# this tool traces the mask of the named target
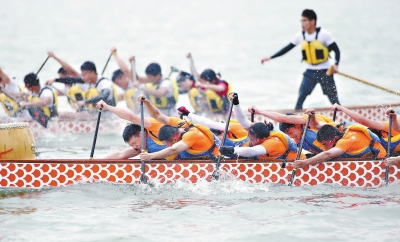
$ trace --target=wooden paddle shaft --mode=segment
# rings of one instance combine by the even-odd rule
[[[400,92],[397,92],[393,90],[380,86],[375,84],[358,78],[347,74],[342,72],[337,72],[337,74],[341,75],[354,80],[358,81],[367,85],[374,86],[372,87],[378,88],[380,89],[396,95],[400,96]],[[333,66],[331,66],[326,73],[327,76],[331,76],[333,73]]]

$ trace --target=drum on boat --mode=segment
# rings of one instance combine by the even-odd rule
[[[21,123],[14,123],[0,124],[0,160],[5,159],[14,159],[22,160],[35,159],[36,146],[32,131],[28,122],[23,122]]]

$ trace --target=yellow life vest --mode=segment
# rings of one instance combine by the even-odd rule
[[[173,88],[173,95],[170,97],[159,97],[159,98],[152,95],[148,95],[148,97],[151,103],[158,108],[162,109],[166,109],[173,108],[178,101],[179,95],[179,89],[177,85],[176,81],[171,81]],[[166,80],[170,81],[167,79],[163,79],[157,84],[147,83],[146,86],[147,88],[155,90],[159,89],[160,84],[164,81]]]
[[[305,33],[304,31],[302,32],[303,36],[303,40],[301,48],[302,50],[303,61],[309,64],[313,65],[317,65],[319,64],[327,61],[329,57],[329,51],[327,47],[323,45],[319,40],[318,42],[318,35],[321,29],[322,28],[317,28],[316,31],[316,36],[314,41],[308,42],[305,38]]]
[[[12,95],[3,89],[2,90],[3,93],[0,94],[0,102],[8,116],[12,117],[16,115],[20,109],[18,102],[15,99]],[[20,85],[18,85],[19,88],[21,92],[25,89]]]
[[[207,101],[204,96],[200,91],[198,88],[191,88],[188,93],[191,105],[195,111],[195,112],[199,112],[204,111],[203,109],[206,104],[207,106]]]
[[[227,98],[219,96],[215,91],[209,89],[203,92],[197,88],[191,88],[188,93],[190,101],[190,102],[192,106],[196,112],[204,112],[206,108],[207,109],[212,113],[217,113],[224,112],[227,107],[229,106],[229,102]],[[227,83],[228,87],[228,94],[232,92],[232,87],[231,83],[226,81],[221,81]]]
[[[41,89],[39,95],[36,97],[29,96],[28,101],[33,102],[41,101],[40,100],[40,96],[43,91],[47,89],[53,92],[53,106],[49,108],[50,107],[45,106],[41,108],[44,114],[49,117],[53,117],[58,116],[58,97],[55,91],[48,87],[45,87]]]
[[[86,96],[86,94],[84,90],[78,86],[77,85],[73,85],[72,87],[68,89],[67,94],[69,98],[68,99],[69,104],[70,104],[73,109],[78,110],[80,109],[78,105],[75,103],[78,101],[85,100]]]
[[[205,91],[205,95],[209,108],[212,113],[223,113],[228,109],[229,105],[229,99],[228,101],[227,97],[222,97],[218,95],[215,91],[209,89]],[[229,82],[220,80],[223,82],[227,83],[228,87],[228,91],[227,93],[228,95],[231,91],[232,93],[232,86]]]
[[[105,78],[101,78],[96,84],[94,87],[90,87],[86,92],[86,100],[88,100],[96,97],[100,94],[98,90],[97,91],[97,87],[101,81],[107,79]],[[117,104],[118,100],[118,94],[117,89],[114,83],[111,83],[112,87],[113,103],[108,103],[108,101],[109,100],[102,100],[106,102],[109,104],[109,105],[114,106]],[[94,104],[90,103],[86,105],[88,106],[89,111],[95,111],[96,109]]]
[[[127,106],[131,111],[136,112],[138,111],[137,105],[135,105],[136,97],[137,93],[135,89],[131,88],[128,88],[125,92],[123,96],[124,99],[127,105]],[[136,111],[135,109],[136,106]]]

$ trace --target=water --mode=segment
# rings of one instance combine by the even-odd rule
[[[287,54],[264,65],[259,64],[261,58],[273,54],[289,42],[300,28],[299,15],[305,7],[316,9],[318,16],[318,23],[332,33],[342,52],[340,70],[394,90],[400,91],[400,53],[397,47],[400,42],[400,1],[283,1],[201,1],[197,2],[177,1],[61,1],[1,1],[0,67],[20,84],[25,74],[38,69],[46,57],[46,52],[51,50],[78,69],[85,60],[93,60],[100,73],[113,45],[117,46],[119,55],[125,60],[131,55],[136,55],[138,73],[142,75],[147,64],[153,61],[160,62],[166,76],[171,65],[188,70],[187,52],[192,52],[198,71],[210,67],[221,72],[224,78],[232,82],[235,90],[239,92],[241,104],[245,107],[255,104],[262,108],[277,109],[294,107],[304,67],[300,62],[300,52],[298,47]],[[292,188],[271,184],[251,184],[231,179],[219,182],[191,184],[184,181],[163,185],[152,180],[152,186],[107,184],[103,183],[83,184],[62,188],[45,188],[40,190],[0,188],[0,241],[208,241],[212,240],[233,241],[322,241],[399,241],[400,189],[398,183],[382,188],[346,188],[333,186],[301,187]],[[56,136],[50,134],[37,140],[39,158],[89,158],[93,134]],[[399,97],[339,76],[335,76],[342,105],[398,103]],[[113,151],[126,148],[119,134],[99,135],[94,157],[100,157]],[[318,86],[305,102],[304,107],[324,107],[330,104]],[[49,60],[39,75],[42,82],[54,77],[59,65],[53,60]],[[109,78],[118,65],[112,60],[105,73]],[[60,98],[61,111],[70,111],[64,99]],[[180,104],[188,105],[187,97],[180,96]],[[0,116],[6,115],[1,109]]]

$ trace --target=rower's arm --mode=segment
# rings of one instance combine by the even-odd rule
[[[340,60],[340,51],[338,45],[337,46],[336,42],[334,42],[328,46],[329,53],[330,51],[334,51],[335,55],[335,65],[338,65]]]
[[[244,129],[249,129],[252,124],[247,118],[240,106],[241,105],[233,105],[233,109],[235,116],[236,119],[241,125]]]
[[[120,118],[128,121],[135,124],[140,125],[141,125],[141,117],[132,113],[132,112],[124,108],[115,107],[108,105],[103,101],[101,101],[97,103],[96,107],[100,108],[100,105],[102,105],[104,110],[107,110],[115,114]],[[152,125],[149,119],[148,118],[144,118],[144,127],[147,128],[151,127]]]
[[[289,44],[275,54],[270,57],[271,59],[281,56],[285,54],[295,47],[296,46],[292,43],[289,43]]]
[[[131,79],[132,80],[133,80],[132,73],[128,66],[124,63],[124,62],[118,55],[116,50],[116,48],[114,52],[112,52],[112,53],[120,69],[124,74],[125,75]]]
[[[216,92],[220,92],[224,91],[226,87],[222,84],[221,85],[211,84],[201,84],[199,83],[200,86],[204,88],[212,90]]]
[[[142,87],[140,89],[142,90],[146,93],[150,95],[154,96],[158,98],[165,96],[167,93],[168,95],[168,89],[165,87],[161,87],[157,89],[151,89],[146,87]]]
[[[50,51],[49,53],[49,56],[54,58],[53,59],[55,60],[63,67],[66,72],[68,72],[68,75],[74,77],[78,77],[80,76],[79,72],[78,72],[70,65],[66,62],[54,55],[54,52],[52,55]]]
[[[151,104],[149,100],[145,98],[146,99],[142,100],[142,97],[146,97],[142,94],[140,95],[139,95],[137,99],[139,102],[142,101],[147,110],[147,111],[151,117],[155,119],[161,123],[166,124],[164,125],[169,124],[169,117],[163,114],[152,104]]]
[[[189,113],[188,116],[189,118],[192,122],[200,124],[210,128],[213,128],[219,130],[224,130],[225,128],[225,124],[223,123],[213,121],[205,117],[200,116],[192,113]]]
[[[260,110],[262,111],[258,111],[258,113],[277,122],[281,122],[293,124],[304,124],[306,123],[304,119],[300,116],[294,115],[288,115],[276,112],[272,112],[266,111]]]
[[[383,124],[380,122],[371,120],[364,117],[363,115],[359,114],[358,113],[341,106],[337,104],[334,104],[333,109],[344,112],[345,113],[356,122],[360,124],[364,125],[372,129],[379,130],[384,130],[385,128],[384,124]]]
[[[240,156],[245,157],[250,157],[255,156],[264,155],[267,153],[264,147],[260,145],[256,145],[258,146],[250,147],[235,147],[234,149],[234,153]]]
[[[43,97],[39,100],[34,102],[21,102],[20,104],[21,106],[38,107],[43,107],[49,105],[51,102],[52,101],[50,97]]]
[[[188,149],[189,147],[188,145],[181,141],[179,141],[170,147],[154,153],[151,153],[151,159],[162,159],[168,157],[172,155],[177,154],[184,151]]]
[[[101,158],[102,159],[129,159],[129,158],[137,156],[139,153],[139,152],[131,147],[130,147],[126,149],[121,151],[117,151],[109,154]]]
[[[312,158],[306,159],[303,161],[310,165],[314,165],[318,163],[326,161],[332,158],[338,157],[344,153],[341,149],[334,147],[326,151],[320,153],[312,157]]]
[[[62,83],[64,84],[71,85],[79,83],[84,84],[84,82],[82,78],[78,77],[64,77],[60,78],[56,78],[55,81],[56,82]]]
[[[103,89],[99,95],[93,98],[85,100],[85,104],[95,104],[101,100],[105,100],[107,99],[110,94],[111,96],[111,91],[107,89]]]

